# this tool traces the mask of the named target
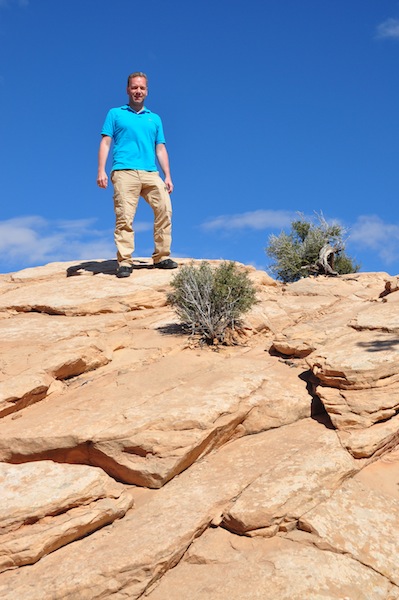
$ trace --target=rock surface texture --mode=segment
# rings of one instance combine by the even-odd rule
[[[251,267],[245,267],[257,288],[258,304],[245,316],[238,346],[206,346],[184,333],[166,299],[174,272],[153,269],[147,259],[137,259],[132,276],[124,280],[115,278],[115,261],[57,263],[0,276],[0,598],[6,600],[132,600],[140,598],[155,600],[399,600],[399,286],[387,273],[363,273],[330,278],[319,275],[284,286]]]

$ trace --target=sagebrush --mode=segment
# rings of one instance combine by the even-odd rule
[[[217,267],[213,269],[207,261],[203,261],[198,265],[192,263],[181,268],[171,281],[173,291],[168,296],[168,301],[174,308],[182,324],[188,328],[192,334],[197,333],[208,343],[225,342],[226,332],[232,330],[240,324],[242,315],[249,310],[257,302],[255,288],[246,271],[239,269],[235,263],[230,261],[223,262]]]
[[[279,236],[271,235],[266,250],[267,255],[275,260],[268,267],[272,274],[284,282],[293,282],[312,273],[312,267],[318,260],[320,251],[326,244],[330,244],[335,250],[334,269],[340,274],[357,272],[361,267],[352,258],[346,255],[344,236],[347,231],[337,223],[328,224],[322,215],[316,213],[316,222],[306,219],[302,214],[297,221],[291,222],[291,229],[289,233],[282,232]]]

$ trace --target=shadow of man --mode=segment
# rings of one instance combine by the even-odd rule
[[[87,261],[68,267],[66,271],[66,276],[68,277],[81,275],[83,271],[89,272],[95,275],[100,273],[115,276],[117,271],[118,265],[117,260],[105,260],[103,261]],[[141,260],[136,260],[133,265],[134,270],[143,268],[148,269],[154,268],[153,262],[148,262]]]

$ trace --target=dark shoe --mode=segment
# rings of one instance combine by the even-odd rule
[[[125,278],[130,276],[132,272],[132,267],[128,266],[119,266],[116,273],[116,277],[121,278]]]
[[[165,269],[174,269],[178,267],[178,264],[174,261],[170,259],[166,259],[154,264],[155,269],[156,268]]]

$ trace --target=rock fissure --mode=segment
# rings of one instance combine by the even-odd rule
[[[323,552],[331,552],[331,553],[349,557],[363,566],[371,570],[380,576],[384,578],[399,591],[399,584],[385,573],[375,568],[373,565],[361,560],[355,555],[350,552],[335,547],[318,536],[317,531],[313,531],[305,525],[302,531],[309,533],[311,537],[307,537],[306,540],[297,540],[290,538],[294,543],[301,544],[310,544]]]
[[[44,306],[37,305],[37,306],[34,305],[30,306],[11,306],[10,309],[19,312],[28,312],[33,313],[46,314],[50,316],[54,315],[61,316],[66,316],[65,311],[56,309],[49,306],[43,305]]]

